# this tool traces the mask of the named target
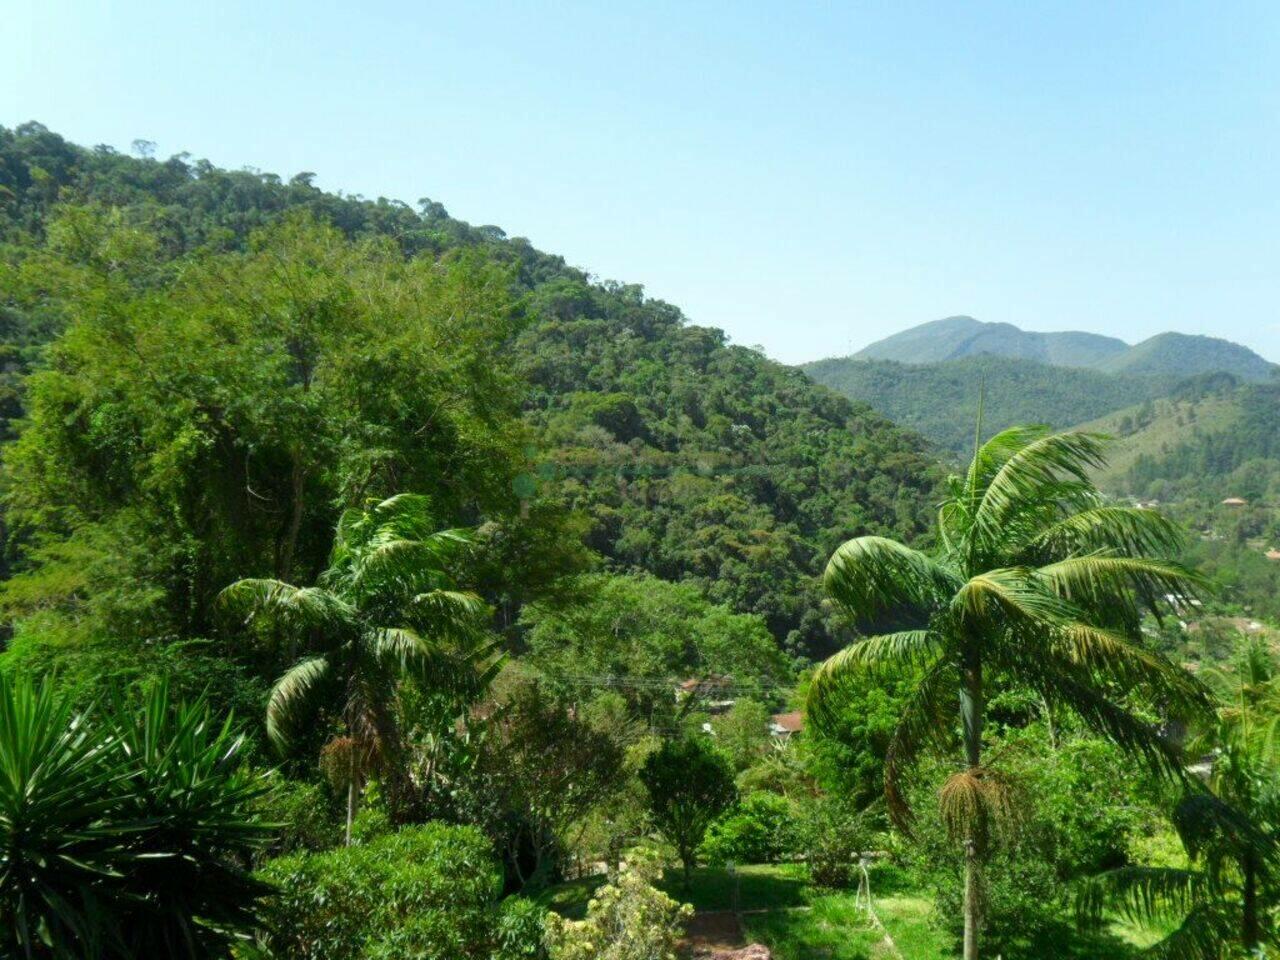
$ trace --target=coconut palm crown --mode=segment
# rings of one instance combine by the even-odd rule
[[[1154,511],[1107,503],[1090,479],[1090,471],[1102,465],[1105,437],[1088,433],[1055,433],[1035,426],[1011,428],[978,445],[966,475],[951,476],[938,519],[939,550],[929,554],[884,537],[864,536],[846,542],[832,555],[823,577],[828,594],[863,630],[888,622],[904,628],[862,638],[827,660],[814,675],[806,705],[816,724],[833,720],[844,682],[868,671],[904,672],[917,679],[889,744],[885,764],[885,792],[889,812],[900,828],[909,828],[912,813],[905,799],[903,776],[924,748],[950,748],[959,730],[965,766],[942,789],[943,817],[966,848],[966,957],[977,957],[977,867],[989,822],[1008,808],[1008,796],[997,773],[981,766],[985,691],[993,682],[1016,684],[1037,691],[1051,709],[1071,710],[1089,727],[1168,774],[1182,776],[1176,745],[1121,704],[1116,694],[1143,695],[1167,716],[1201,714],[1210,708],[1209,692],[1189,674],[1142,644],[1137,630],[1142,611],[1166,601],[1188,603],[1202,585],[1200,578],[1173,560],[1181,540],[1177,526]]]

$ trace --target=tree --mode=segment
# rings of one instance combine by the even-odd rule
[[[736,792],[732,767],[727,759],[702,738],[690,738],[668,741],[647,759],[640,773],[640,779],[647,791],[654,824],[661,835],[675,847],[682,864],[686,886],[690,882],[698,851],[709,825],[736,800]]]
[[[830,558],[823,580],[830,597],[859,625],[895,621],[904,628],[862,639],[824,662],[812,681],[807,706],[818,724],[835,720],[843,684],[868,670],[907,672],[915,681],[885,755],[885,793],[890,813],[900,827],[909,828],[911,813],[903,794],[903,774],[925,747],[950,748],[958,719],[965,769],[949,778],[941,793],[943,818],[965,850],[964,957],[977,958],[980,921],[980,866],[989,832],[1010,803],[1006,782],[982,761],[985,688],[994,681],[1030,687],[1052,707],[1073,710],[1089,726],[1168,775],[1180,776],[1179,752],[1155,724],[1145,722],[1120,704],[1109,684],[1146,696],[1166,711],[1204,712],[1209,702],[1206,690],[1183,670],[1144,646],[1136,631],[1141,611],[1167,594],[1186,596],[1201,586],[1200,579],[1171,559],[1181,542],[1178,527],[1155,512],[1105,504],[1088,473],[1103,464],[1103,437],[1085,433],[1050,434],[1044,427],[1007,429],[979,446],[965,476],[952,476],[939,515],[940,550],[933,556],[883,537],[862,537],[845,542]]]
[[[477,764],[475,791],[482,795],[476,799],[493,834],[497,835],[507,863],[522,886],[558,880],[556,855],[562,853],[570,828],[620,787],[623,775],[623,751],[618,742],[548,696],[539,683],[522,683],[489,719]]]
[[[1085,922],[1099,923],[1105,908],[1113,908],[1134,919],[1177,924],[1170,933],[1151,948],[1160,955],[1181,960],[1216,960],[1234,943],[1253,956],[1265,944],[1280,948],[1280,930],[1266,915],[1280,906],[1280,778],[1276,771],[1277,692],[1275,664],[1265,644],[1256,638],[1242,638],[1232,674],[1216,669],[1209,671],[1222,702],[1215,722],[1196,744],[1209,759],[1204,785],[1187,791],[1174,810],[1173,823],[1189,859],[1186,867],[1127,866],[1095,877],[1081,890],[1080,913]]]
[[[75,959],[156,956],[195,958],[226,956],[231,942],[248,934],[258,922],[258,901],[271,890],[241,866],[267,844],[272,831],[257,820],[254,806],[266,789],[265,778],[245,766],[241,740],[231,718],[215,723],[204,703],[172,704],[166,684],[155,684],[138,710],[119,708],[100,715],[76,713],[72,700],[48,683],[12,682],[0,675],[0,950],[6,957]]]
[[[464,530],[435,531],[428,500],[421,496],[405,494],[341,514],[328,566],[313,587],[299,587],[278,580],[246,579],[229,585],[219,597],[224,607],[265,632],[283,635],[297,661],[274,683],[266,713],[268,737],[282,753],[293,749],[319,715],[339,724],[343,737],[330,742],[330,753],[340,753],[348,765],[348,837],[360,780],[367,770],[383,776],[394,818],[402,820],[409,815],[410,796],[397,705],[400,684],[411,681],[429,692],[447,691],[464,697],[485,685],[498,666],[490,660],[493,647],[479,639],[485,605],[473,594],[455,590],[448,573],[449,562],[469,540]]]

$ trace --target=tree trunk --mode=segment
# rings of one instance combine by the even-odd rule
[[[355,780],[353,774],[349,780],[347,802],[346,818],[345,841],[345,845],[350,847],[352,839],[352,828],[354,815],[355,801]]]
[[[1257,894],[1257,865],[1253,853],[1246,853],[1243,860],[1243,890],[1242,943],[1246,951],[1251,955],[1256,949],[1260,939]]]
[[[307,473],[301,462],[301,454],[294,454],[291,476],[291,513],[285,541],[281,551],[278,576],[282,580],[290,582],[304,511],[304,496]]]
[[[981,765],[981,742],[984,713],[981,661],[975,656],[964,666],[960,699],[966,762],[971,770]],[[964,939],[963,960],[979,960],[978,938],[981,915],[979,877],[981,852],[978,847],[976,824],[965,841],[964,900]]]

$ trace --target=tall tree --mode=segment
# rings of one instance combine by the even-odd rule
[[[383,776],[394,817],[405,818],[411,806],[397,703],[398,687],[408,680],[429,691],[452,691],[465,695],[484,686],[498,667],[481,635],[485,606],[476,595],[455,589],[448,572],[449,562],[469,538],[463,530],[435,531],[428,500],[418,495],[398,495],[363,509],[345,510],[338,523],[329,565],[313,587],[300,587],[274,579],[244,579],[232,584],[219,597],[225,608],[286,638],[296,662],[274,683],[266,713],[268,736],[282,752],[295,747],[318,716],[328,716],[341,730],[341,738],[330,742],[329,754],[340,753],[348,765],[348,834],[360,778],[367,769]]]
[[[1151,947],[1154,955],[1181,960],[1217,960],[1239,945],[1248,955],[1257,955],[1263,944],[1280,948],[1280,929],[1267,915],[1280,907],[1280,774],[1275,766],[1276,732],[1280,725],[1280,699],[1277,695],[1275,662],[1265,644],[1257,638],[1242,638],[1232,671],[1206,670],[1221,701],[1216,718],[1193,743],[1197,753],[1208,758],[1202,765],[1204,783],[1185,794],[1174,810],[1173,823],[1189,860],[1185,867],[1126,866],[1097,876],[1082,888],[1079,904],[1083,921],[1099,923],[1108,908],[1139,921],[1172,924],[1171,933]]]
[[[1002,432],[977,447],[967,474],[953,476],[938,518],[941,549],[931,556],[884,537],[861,537],[842,544],[830,559],[823,579],[830,597],[863,627],[893,622],[905,628],[859,640],[825,662],[814,677],[807,704],[818,724],[834,717],[843,683],[867,670],[906,670],[917,680],[887,749],[884,789],[892,817],[904,829],[912,818],[902,790],[904,773],[924,747],[950,748],[958,722],[965,769],[950,776],[941,794],[943,819],[964,848],[964,958],[974,960],[979,956],[981,864],[989,833],[1011,800],[999,771],[984,767],[982,754],[985,693],[993,683],[1021,684],[1036,691],[1054,708],[1072,709],[1090,727],[1170,774],[1180,772],[1177,750],[1154,725],[1137,718],[1117,700],[1115,686],[1146,695],[1168,712],[1207,710],[1208,694],[1190,675],[1143,645],[1136,631],[1142,609],[1169,595],[1184,597],[1201,585],[1197,577],[1171,559],[1181,541],[1177,527],[1156,512],[1106,504],[1090,480],[1090,470],[1103,464],[1103,437],[1082,433],[1053,434],[1040,427],[1017,427]]]

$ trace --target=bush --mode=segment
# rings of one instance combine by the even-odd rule
[[[262,820],[276,826],[276,839],[269,851],[270,856],[281,856],[301,851],[320,851],[337,845],[342,840],[342,830],[332,798],[322,785],[304,781],[290,780],[274,774],[270,779],[270,788],[259,801],[256,808]]]
[[[662,875],[655,855],[642,850],[636,852],[610,883],[599,889],[589,904],[586,920],[578,921],[566,920],[553,913],[547,916],[547,944],[551,960],[674,960],[676,947],[683,933],[683,925],[692,914],[692,909],[675,901],[654,887]]]
[[[389,960],[394,957],[418,960],[490,960],[500,928],[498,902],[503,878],[489,841],[476,829],[433,823],[381,836],[367,843],[316,854],[292,856],[271,862],[259,874],[279,890],[269,903],[268,929],[262,942],[268,956],[313,960]]]
[[[868,816],[852,810],[844,803],[829,797],[820,797],[805,804],[797,831],[809,867],[811,881],[818,886],[840,889],[850,886],[860,854],[871,848],[873,839]]]
[[[795,812],[791,803],[784,797],[769,792],[755,792],[748,795],[735,807],[723,814],[709,827],[701,849],[702,856],[709,864],[722,865],[731,862],[742,864],[753,863],[775,863],[797,852],[797,838],[795,826]]]
[[[701,737],[665,742],[660,749],[649,756],[640,772],[640,779],[647,791],[654,824],[663,837],[675,847],[682,863],[687,885],[696,862],[696,855],[709,826],[736,798],[733,772],[727,758]]]
[[[256,925],[258,900],[268,889],[241,868],[269,838],[269,830],[257,822],[254,808],[266,785],[243,764],[240,742],[228,723],[214,724],[204,704],[172,705],[166,684],[153,685],[138,710],[121,708],[101,718],[76,713],[71,700],[48,685],[0,679],[0,904],[0,955],[66,958],[201,957],[225,956],[230,943]]]

